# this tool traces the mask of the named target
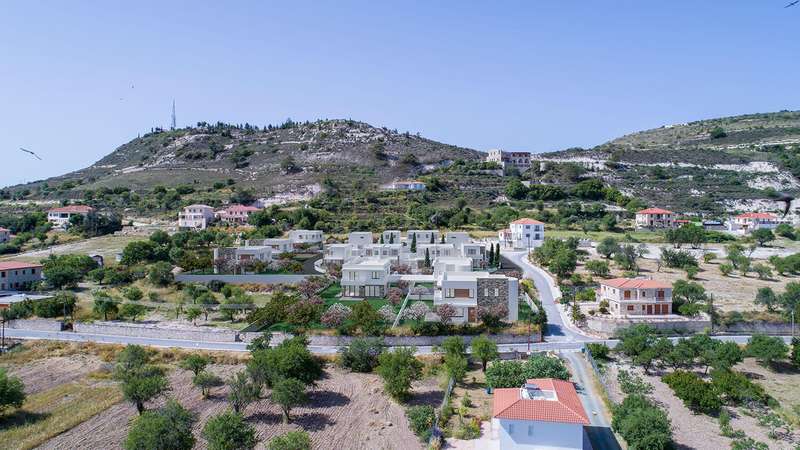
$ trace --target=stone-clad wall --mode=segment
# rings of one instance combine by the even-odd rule
[[[139,337],[147,338],[168,339],[185,340],[207,342],[237,342],[238,332],[234,330],[199,328],[197,330],[168,328],[145,324],[135,324],[119,322],[100,322],[88,323],[76,322],[73,326],[75,333],[82,333]]]
[[[17,319],[6,322],[6,327],[13,329],[20,329],[40,331],[61,331],[64,329],[63,322],[58,320],[40,319]]]
[[[484,278],[479,278],[477,281],[477,289],[476,298],[478,307],[492,307],[499,304],[507,305],[508,301],[508,283],[506,279]],[[499,296],[494,296],[495,289],[499,290]],[[485,295],[487,287],[489,290],[489,296]]]

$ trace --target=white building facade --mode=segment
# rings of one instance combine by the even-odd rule
[[[178,215],[178,227],[181,229],[205,229],[214,221],[215,217],[214,209],[208,205],[196,204],[185,207]]]

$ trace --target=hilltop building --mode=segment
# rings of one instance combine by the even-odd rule
[[[400,181],[395,181],[382,187],[386,190],[403,191],[423,191],[427,188],[424,182],[417,180],[402,180]]]
[[[511,222],[508,229],[500,230],[498,236],[501,246],[513,249],[525,249],[529,250],[541,246],[544,240],[544,223],[530,218],[523,218]]]
[[[503,168],[512,167],[522,171],[530,170],[531,164],[531,152],[508,152],[498,149],[490,149],[486,158],[486,162],[494,162],[498,164]]]
[[[676,214],[671,211],[659,208],[648,208],[637,212],[635,218],[636,229],[659,229],[674,228],[676,225],[675,218]]]

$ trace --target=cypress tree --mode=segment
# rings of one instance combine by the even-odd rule
[[[424,264],[427,268],[431,267],[431,263],[429,250],[427,247],[425,250],[425,257]]]
[[[414,233],[413,235],[412,233],[412,238],[410,250],[412,253],[416,253],[417,248],[417,244],[416,233]]]

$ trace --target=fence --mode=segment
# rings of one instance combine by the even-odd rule
[[[431,436],[429,442],[429,446],[435,447],[434,442],[443,438],[443,434],[439,426],[439,421],[442,415],[443,410],[449,403],[451,394],[455,384],[455,379],[451,377],[449,380],[443,399],[438,409],[435,411],[434,422],[431,429]]]
[[[609,389],[606,384],[605,377],[601,372],[588,346],[589,345],[584,344],[582,351],[585,355],[591,366],[597,380],[600,386],[603,391],[604,397],[610,401]]]

